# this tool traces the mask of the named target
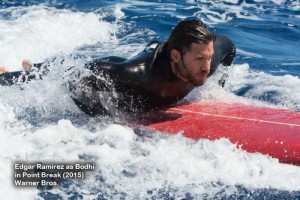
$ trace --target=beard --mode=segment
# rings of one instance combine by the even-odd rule
[[[186,71],[186,75],[182,75],[195,87],[197,87],[203,85],[208,77],[209,72],[205,71],[207,70],[202,70],[196,73],[192,73],[191,71],[187,69],[187,68],[183,63],[183,66],[182,66],[185,70]],[[175,68],[176,66],[177,70],[182,71],[180,70],[178,69],[180,68],[178,64],[179,63],[175,63]],[[183,74],[182,72],[180,73]]]
[[[205,71],[201,71],[197,73],[192,74],[189,70],[186,77],[191,84],[196,87],[200,86],[204,84],[208,76],[208,73]]]

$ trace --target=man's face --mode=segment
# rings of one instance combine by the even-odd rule
[[[210,71],[211,59],[214,53],[213,45],[212,41],[207,44],[202,44],[192,43],[189,51],[185,53],[178,64],[179,64],[179,69],[182,75],[191,83],[195,86],[199,86],[203,85]]]

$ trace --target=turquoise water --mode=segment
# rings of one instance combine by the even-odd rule
[[[111,55],[130,57],[141,51],[147,43],[153,40],[166,40],[170,32],[177,22],[188,17],[198,18],[206,22],[215,33],[225,35],[235,42],[237,49],[237,56],[233,64],[228,70],[229,76],[224,89],[218,86],[217,81],[222,71],[212,78],[202,87],[195,89],[186,99],[192,101],[218,101],[235,102],[300,111],[300,2],[280,0],[258,1],[177,1],[173,0],[162,1],[64,1],[0,1],[0,65],[8,65],[12,71],[19,70],[22,58],[28,58],[33,62],[40,62],[53,57],[59,58],[51,63],[52,71],[44,80],[32,82],[26,85],[10,87],[0,87],[0,132],[2,136],[0,147],[0,199],[19,199],[21,194],[24,199],[32,199],[38,197],[44,199],[218,199],[300,199],[300,172],[299,167],[281,164],[277,160],[258,154],[250,154],[238,149],[227,140],[211,141],[206,140],[192,141],[179,135],[171,136],[156,132],[141,131],[143,136],[137,136],[134,129],[115,118],[101,117],[91,118],[82,113],[71,100],[68,92],[63,86],[66,76],[63,71],[67,66],[60,64],[59,59],[64,59],[68,65],[82,66],[85,60]],[[96,163],[97,167],[85,180],[62,181],[57,188],[16,188],[11,182],[13,172],[12,165],[17,160],[32,162],[76,162],[88,160]]]

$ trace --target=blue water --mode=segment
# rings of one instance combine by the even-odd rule
[[[69,97],[57,77],[61,77],[63,67],[53,61],[54,72],[43,82],[31,83],[21,89],[0,87],[0,98],[0,131],[3,136],[0,157],[2,172],[0,179],[2,183],[10,176],[10,163],[16,160],[39,161],[63,161],[92,159],[99,167],[87,181],[62,181],[58,188],[19,189],[6,184],[0,187],[5,189],[0,193],[1,199],[16,199],[20,191],[26,200],[38,197],[45,199],[300,199],[300,168],[282,164],[271,158],[239,151],[227,141],[219,141],[215,142],[203,140],[196,142],[189,141],[180,136],[168,137],[160,133],[155,133],[158,137],[137,137],[134,130],[105,117],[92,119],[80,112]],[[197,18],[206,22],[214,33],[225,35],[233,40],[237,49],[237,55],[233,65],[228,70],[229,76],[224,88],[219,88],[213,78],[204,86],[196,90],[187,98],[193,100],[241,102],[287,109],[300,112],[300,0],[210,1],[141,0],[131,1],[104,0],[100,1],[93,0],[17,1],[0,1],[0,65],[8,65],[12,70],[18,70],[22,58],[30,58],[34,63],[62,55],[71,64],[80,66],[83,62],[76,58],[90,59],[110,55],[130,57],[142,50],[147,43],[153,40],[166,40],[177,22],[186,18]]]

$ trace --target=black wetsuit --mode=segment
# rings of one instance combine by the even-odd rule
[[[73,99],[82,110],[91,115],[107,113],[110,107],[104,104],[113,104],[118,109],[128,111],[138,111],[172,105],[186,96],[194,87],[191,83],[182,81],[173,74],[170,63],[170,59],[167,53],[167,42],[159,42],[155,49],[151,48],[147,48],[135,57],[128,59],[117,57],[109,57],[95,60],[86,64],[85,67],[91,74],[87,76],[79,76],[79,81],[69,81],[69,87]],[[235,55],[235,46],[229,39],[223,36],[217,36],[214,45],[214,53],[211,64],[209,76],[213,74],[221,63],[226,66],[231,64]],[[0,84],[5,82],[4,78],[0,76]],[[110,96],[108,101],[106,96],[108,95]]]
[[[104,91],[110,92],[112,97],[117,92],[117,96],[113,99],[113,103],[121,110],[138,111],[172,105],[186,96],[194,87],[191,83],[183,81],[176,77],[172,71],[170,63],[170,59],[167,53],[167,42],[162,42],[157,45],[155,49],[147,48],[142,52],[136,56],[128,60],[118,57],[109,57],[90,62],[86,64],[86,68],[92,71],[93,75],[84,78],[79,85],[81,85],[80,90],[85,92],[74,93],[74,99],[81,108],[86,112],[90,114],[95,114],[103,112],[105,102],[101,101],[103,97],[100,93]],[[229,39],[223,36],[217,36],[214,45],[214,53],[211,64],[211,69],[209,76],[213,74],[221,63],[226,66],[231,64],[235,55],[235,46]]]

